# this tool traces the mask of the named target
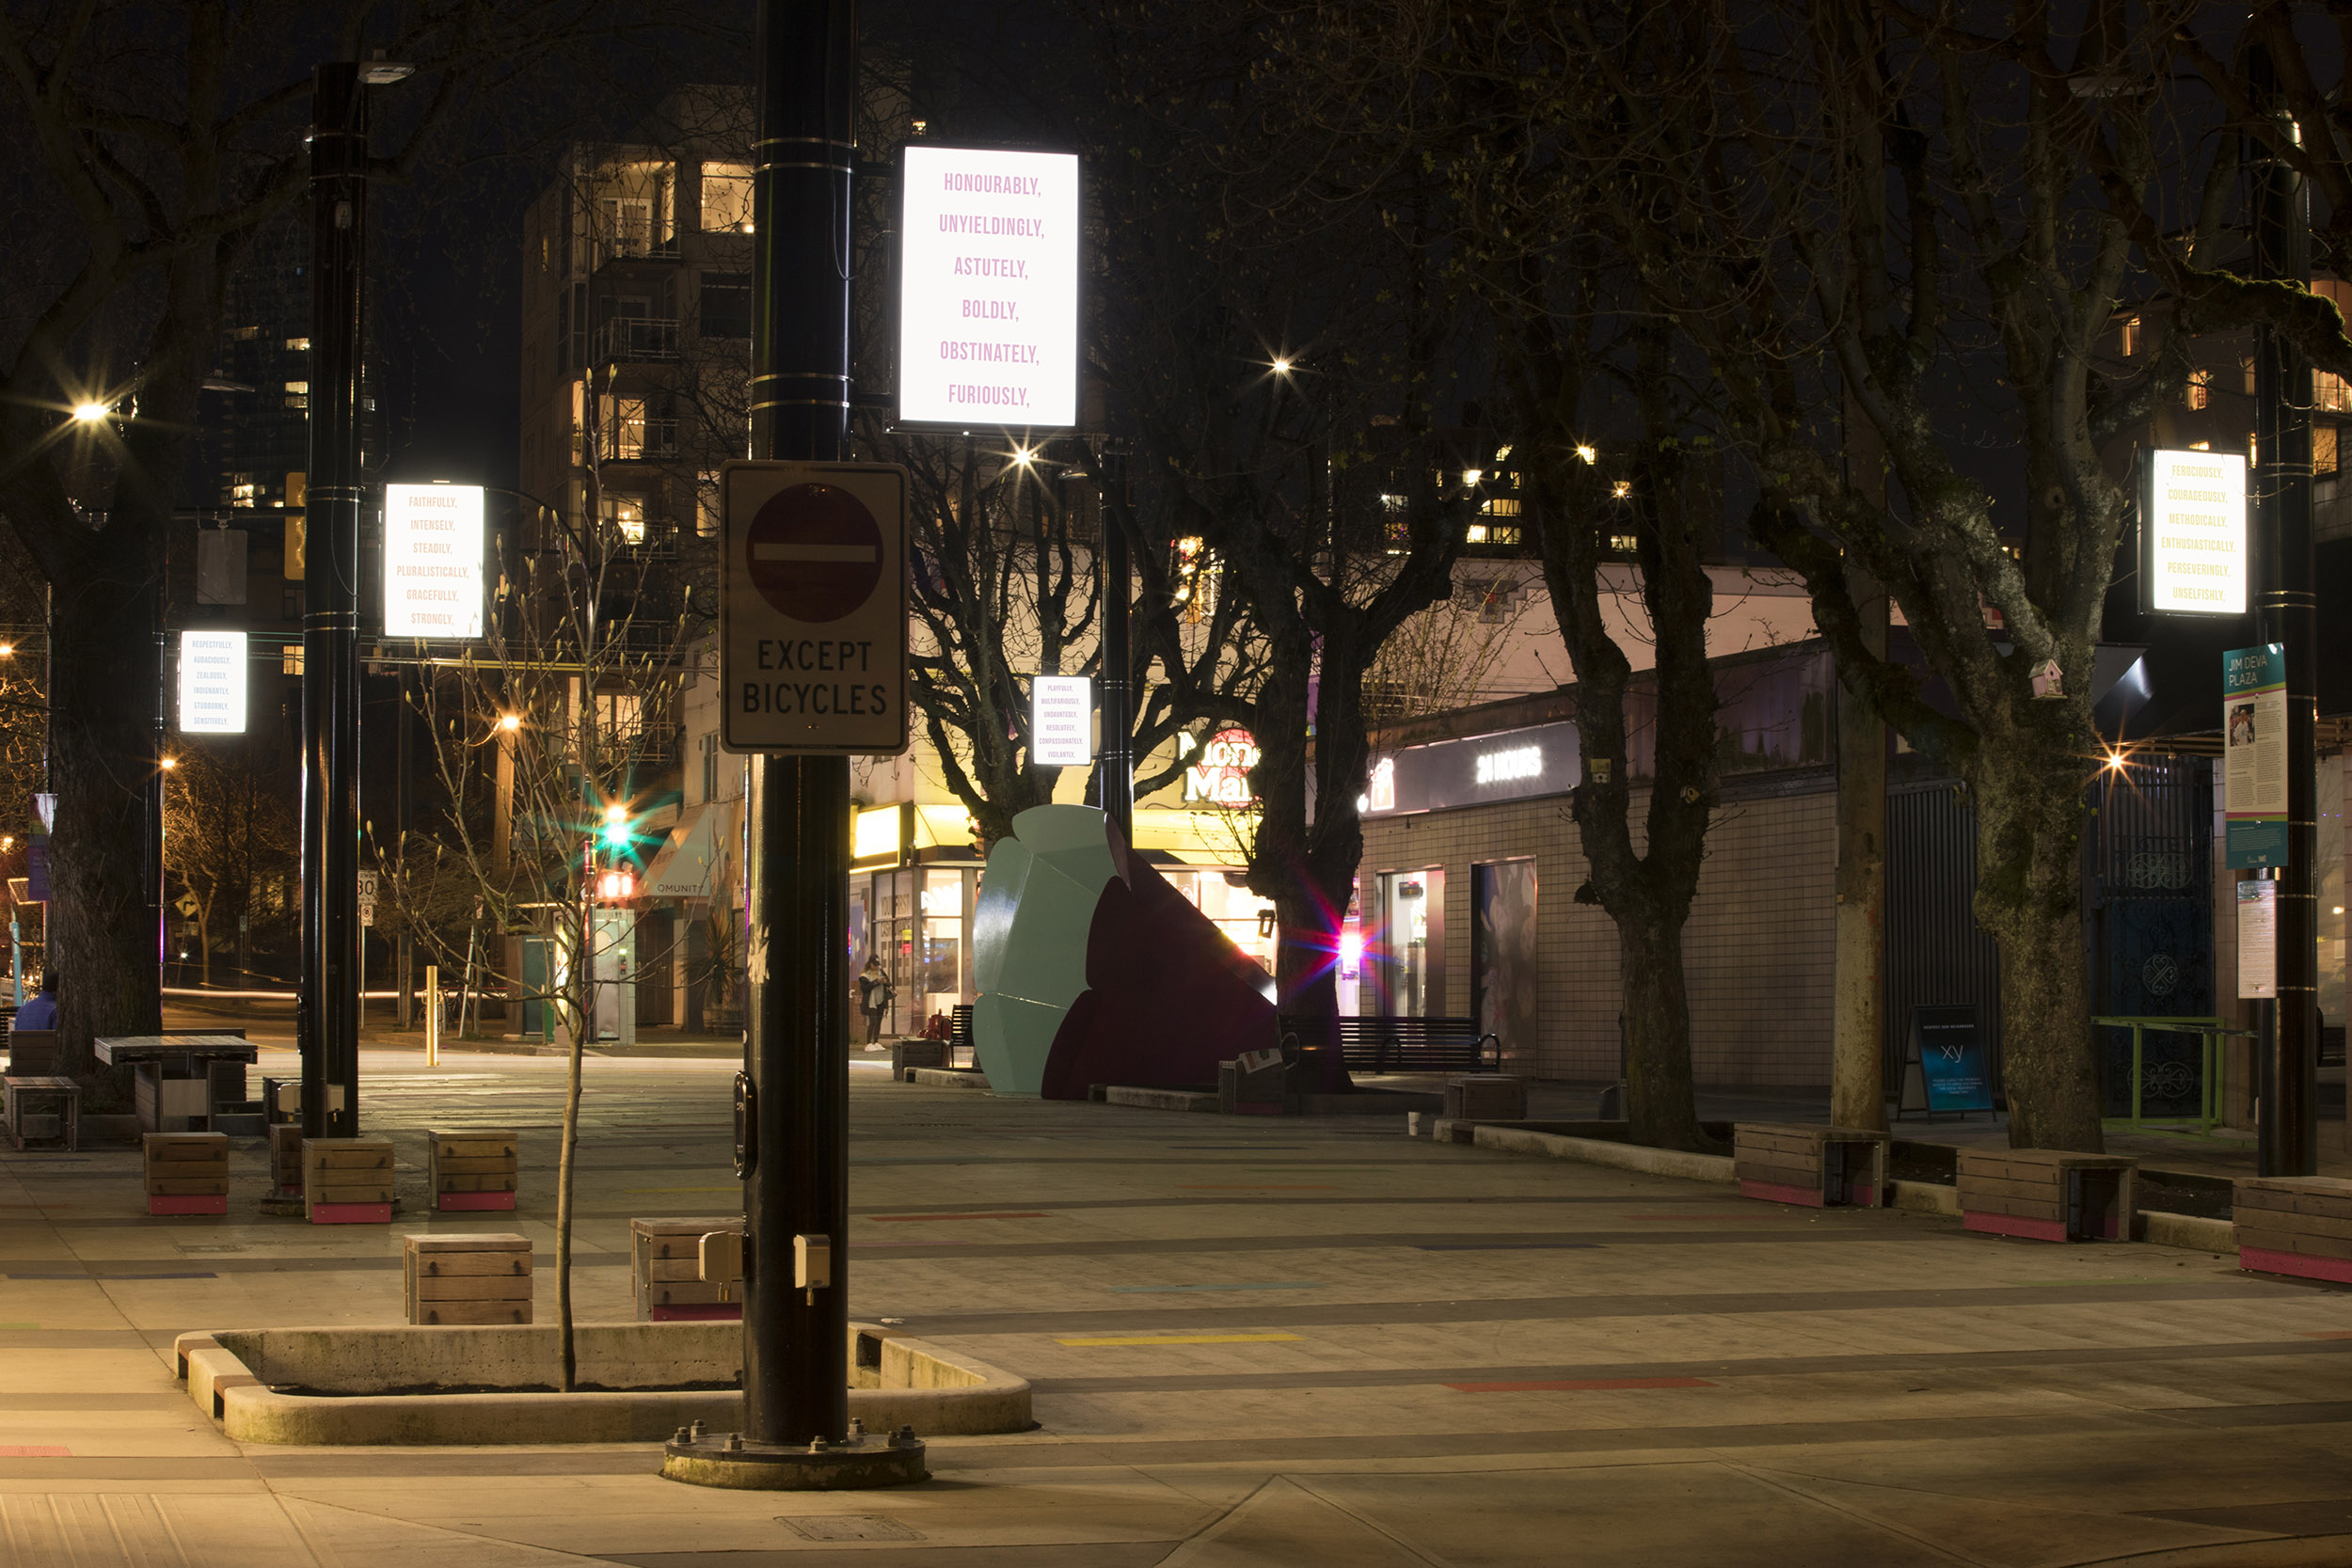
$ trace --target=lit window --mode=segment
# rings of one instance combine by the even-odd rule
[[[2210,406],[2212,373],[2208,368],[2191,371],[2184,390],[2185,405],[2191,410],[2201,410]]]
[[[644,504],[643,497],[607,494],[603,499],[604,518],[628,545],[638,545],[644,541],[646,531]]]
[[[2122,322],[2119,332],[2119,343],[2121,356],[2127,358],[2135,356],[2139,345],[2141,330],[2140,319],[2136,315]]]
[[[304,653],[302,645],[297,642],[290,642],[281,647],[281,675],[299,676],[304,673]]]
[[[2342,376],[2323,371],[2313,371],[2313,404],[2316,409],[2333,412],[2352,412],[2352,388]]]
[[[702,166],[702,228],[707,231],[751,231],[753,215],[753,183],[751,167],[748,164],[705,163]]]
[[[1629,497],[1630,489],[1630,481],[1620,480],[1613,483],[1612,493],[1613,499],[1623,499]]]
[[[2318,423],[2312,428],[2312,468],[2315,476],[2333,476],[2339,469],[2338,426]]]
[[[310,347],[310,341],[307,336],[285,339],[285,348],[290,351],[300,352],[308,352]]]
[[[300,381],[288,381],[284,383],[284,390],[291,393],[308,393],[308,384],[306,379]]]
[[[1493,516],[1518,516],[1521,513],[1521,503],[1518,499],[1507,497],[1499,497],[1486,499],[1481,507],[1482,514]]]
[[[1609,548],[1613,551],[1622,553],[1636,553],[1638,549],[1638,538],[1630,534],[1612,534],[1609,540]]]

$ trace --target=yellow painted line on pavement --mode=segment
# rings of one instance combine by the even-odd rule
[[[1216,1344],[1295,1341],[1303,1337],[1286,1333],[1262,1334],[1140,1336],[1109,1338],[1059,1338],[1056,1342],[1068,1346],[1132,1346]]]

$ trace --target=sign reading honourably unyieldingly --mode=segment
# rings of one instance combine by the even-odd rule
[[[1024,430],[1073,428],[1077,415],[1079,280],[1079,159],[1073,154],[916,146],[905,148],[900,233],[898,416],[901,422]]]

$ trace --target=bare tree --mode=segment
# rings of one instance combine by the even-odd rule
[[[10,8],[0,19],[0,122],[24,152],[7,176],[15,224],[0,332],[0,507],[52,592],[51,778],[57,799],[51,955],[74,972],[62,1004],[65,1061],[83,1070],[92,1032],[151,1033],[159,1024],[159,976],[148,927],[144,857],[154,766],[151,722],[167,537],[203,378],[215,361],[225,283],[264,224],[299,203],[307,185],[307,152],[299,135],[314,60],[358,58],[371,40],[420,72],[389,132],[384,176],[404,179],[427,165],[446,131],[551,57],[600,47],[626,18],[605,0],[435,0],[372,25],[379,8],[367,3],[167,6],[119,0],[67,8]]]

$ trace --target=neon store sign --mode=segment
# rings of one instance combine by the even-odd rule
[[[1188,803],[1203,803],[1224,809],[1245,809],[1257,803],[1248,775],[1260,760],[1260,751],[1249,732],[1234,727],[1216,732],[1184,771],[1184,800]]]

